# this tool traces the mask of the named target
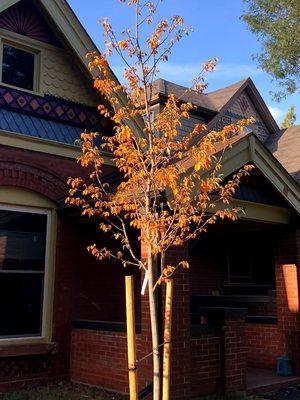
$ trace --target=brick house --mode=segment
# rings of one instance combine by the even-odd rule
[[[83,175],[75,160],[80,153],[76,141],[83,129],[109,133],[112,129],[98,114],[97,105],[104,101],[92,88],[92,79],[87,69],[85,53],[97,49],[64,0],[5,0],[0,3],[0,319],[0,390],[61,379],[68,379],[127,393],[126,338],[124,330],[124,274],[131,273],[113,265],[99,265],[85,250],[96,235],[96,228],[80,218],[77,212],[64,206],[67,177]],[[275,371],[276,357],[285,354],[290,355],[296,373],[300,372],[300,324],[298,282],[300,263],[300,228],[299,223],[300,201],[300,127],[281,132],[252,81],[247,79],[223,89],[203,95],[189,92],[188,99],[197,106],[191,118],[183,122],[179,135],[183,135],[196,121],[203,121],[211,128],[217,128],[245,116],[255,116],[256,122],[250,133],[246,132],[227,153],[223,168],[224,175],[229,176],[246,163],[253,162],[257,169],[240,187],[235,196],[235,203],[245,209],[245,215],[239,222],[219,224],[204,237],[184,248],[173,249],[167,256],[172,261],[186,256],[191,266],[190,271],[180,272],[176,278],[173,337],[172,386],[174,399],[186,399],[217,392],[245,391],[248,368],[260,368]],[[135,271],[138,324],[138,359],[149,353],[150,334],[146,298],[139,295],[140,277]],[[171,91],[180,97],[184,90],[181,86],[159,79],[154,84],[153,112],[159,109]],[[144,390],[151,382],[150,360],[146,358],[139,365],[139,387]],[[115,172],[110,156],[106,155],[105,171],[113,181]],[[138,133],[140,126],[137,120],[134,128]]]

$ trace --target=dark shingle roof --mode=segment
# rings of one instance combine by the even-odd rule
[[[248,79],[244,79],[224,88],[211,92],[206,95],[212,103],[217,110],[218,111],[220,111],[240,88],[243,86]]]
[[[190,102],[200,107],[211,111],[217,113],[232,97],[240,88],[247,80],[247,79],[237,82],[227,87],[208,93],[200,93],[194,90],[188,90],[185,86],[178,85],[163,79],[157,79],[153,84],[153,92],[156,94],[161,94],[165,96],[172,93],[178,98],[182,99],[183,101]]]
[[[7,131],[13,132],[49,140],[70,144],[74,144],[76,139],[80,138],[80,133],[84,130],[81,128],[49,120],[43,118],[39,118],[25,114],[15,112],[0,108],[0,129]]]
[[[297,126],[293,126],[285,130],[282,130],[273,135],[270,135],[265,144],[266,146],[273,154],[288,172],[300,183],[300,125]]]
[[[168,81],[163,79],[158,79],[153,82],[153,94],[161,94],[167,96],[172,93],[178,98],[179,98],[183,101],[190,102],[202,108],[216,112],[217,110],[206,94],[201,94],[193,90],[188,90],[188,88]]]

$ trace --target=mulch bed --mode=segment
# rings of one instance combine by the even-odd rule
[[[277,390],[269,394],[265,395],[264,396],[265,399],[272,400],[300,400],[300,387],[299,387],[295,386],[297,387],[292,387],[284,388]]]
[[[29,389],[8,393],[0,393],[0,399],[3,400],[124,400],[128,397],[122,395],[101,389],[86,386],[78,384],[66,383],[59,383],[61,384],[52,385],[48,386]]]

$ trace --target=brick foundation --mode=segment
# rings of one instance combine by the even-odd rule
[[[126,334],[124,333],[74,329],[72,335],[71,372],[71,377],[73,381],[102,387],[123,393],[128,392]]]

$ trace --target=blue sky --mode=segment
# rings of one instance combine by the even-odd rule
[[[276,91],[277,87],[269,75],[257,68],[256,63],[252,58],[252,54],[257,53],[260,48],[257,38],[247,28],[244,22],[239,19],[240,15],[247,9],[242,0],[164,0],[159,10],[159,19],[175,15],[181,15],[185,21],[185,25],[193,29],[192,35],[183,39],[175,48],[168,62],[161,67],[161,77],[182,85],[189,85],[194,76],[199,72],[202,62],[216,56],[219,60],[216,71],[208,75],[207,80],[209,84],[208,91],[215,90],[250,76],[257,87],[276,120],[280,123],[291,104],[296,106],[298,125],[300,121],[300,95],[296,94],[278,103],[272,100],[269,91]],[[124,28],[130,27],[133,21],[133,10],[116,0],[69,0],[70,5],[100,50],[103,50],[103,38],[101,29],[97,22],[100,17],[109,17],[116,33],[120,33]],[[122,72],[122,63],[117,56],[113,56],[110,61],[111,66],[120,79]]]

